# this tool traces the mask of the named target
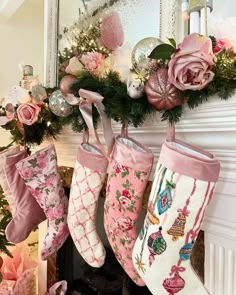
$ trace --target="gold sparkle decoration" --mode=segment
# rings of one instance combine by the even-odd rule
[[[135,263],[137,266],[139,271],[142,271],[140,272],[145,273],[146,271],[145,267],[145,263],[142,261],[141,256],[140,258],[137,254],[135,258]]]

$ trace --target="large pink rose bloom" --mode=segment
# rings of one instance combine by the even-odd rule
[[[212,50],[212,43],[210,38],[194,33],[187,36],[179,46],[177,51],[173,54],[169,63],[168,75],[171,83],[177,88],[183,91],[186,90],[200,90],[202,89],[213,80],[214,76],[212,70],[214,63],[215,57]]]
[[[41,109],[38,105],[31,103],[22,103],[17,109],[17,116],[20,122],[27,125],[31,125],[35,123],[38,119],[39,111],[40,113]]]

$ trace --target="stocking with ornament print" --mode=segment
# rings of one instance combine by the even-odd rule
[[[147,212],[143,227],[135,243],[132,256],[134,265],[136,270],[142,278],[153,295],[172,295],[176,294],[187,295],[205,295],[209,294],[202,284],[200,280],[192,269],[190,262],[191,251],[198,235],[203,220],[205,209],[212,197],[219,174],[220,169],[220,165],[213,155],[200,149],[194,147],[173,138],[172,141],[166,141],[162,146],[159,161],[158,161],[150,195]]]
[[[79,93],[83,101],[80,105],[80,109],[81,113],[84,118],[90,132],[84,132],[83,137],[83,141],[79,146],[73,174],[69,201],[68,216],[68,224],[71,235],[75,245],[78,251],[83,258],[90,266],[99,268],[104,264],[106,252],[98,234],[96,228],[97,221],[96,216],[98,203],[100,192],[104,184],[106,176],[108,163],[108,155],[112,148],[114,142],[110,119],[109,120],[104,111],[104,107],[101,102],[103,98],[99,93],[94,92],[83,89],[80,89]],[[101,144],[93,125],[92,108],[93,103],[101,115],[104,131],[104,135],[108,148],[108,150]],[[89,143],[89,134],[91,134],[95,142],[95,145]]]
[[[43,210],[48,220],[48,229],[45,237],[43,250],[41,248],[41,256],[42,260],[46,260],[51,255],[56,253],[62,246],[69,235],[69,231],[67,221],[68,200],[63,189],[60,176],[58,171],[56,150],[54,145],[51,144],[46,147],[38,151],[17,163],[16,167],[21,177],[24,181],[28,189],[39,205]]]
[[[137,225],[142,208],[143,194],[147,184],[153,163],[153,154],[148,148],[131,138],[123,135],[117,137],[115,143],[110,163],[109,164],[107,188],[107,193],[104,208],[104,223],[105,229],[108,239],[118,261],[132,280],[138,285],[143,286],[145,284],[134,268],[132,261],[132,254],[134,243],[138,235]]]

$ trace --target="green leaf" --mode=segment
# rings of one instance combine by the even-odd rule
[[[161,44],[154,48],[153,50],[149,56],[147,57],[154,59],[161,59],[163,60],[170,59],[172,54],[176,49],[172,46],[168,44]]]
[[[176,48],[176,41],[172,38],[168,38],[169,41],[171,45],[175,48]]]

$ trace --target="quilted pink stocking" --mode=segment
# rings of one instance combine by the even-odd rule
[[[167,141],[163,144],[158,162],[151,192],[149,200],[148,209],[144,225],[135,244],[132,256],[135,267],[137,271],[142,278],[153,295],[174,295],[177,293],[180,295],[205,295],[209,294],[193,270],[190,263],[190,258],[192,249],[199,232],[204,216],[205,209],[212,197],[217,179],[219,175],[220,165],[219,161],[215,159],[213,155],[205,151],[189,145],[178,140],[172,139],[171,141]]]
[[[89,128],[89,130],[99,148],[88,143],[88,133],[84,133],[83,143],[79,146],[77,158],[75,165],[74,170],[69,201],[68,218],[68,224],[71,235],[75,245],[84,260],[92,267],[100,267],[104,264],[105,256],[105,250],[96,230],[96,214],[99,195],[105,179],[108,163],[106,156],[106,153],[98,138],[96,131],[94,129],[92,119],[92,103],[87,102],[86,104],[80,107],[81,112]],[[103,105],[98,103],[104,98],[97,93],[80,89],[80,94],[83,98],[95,103],[101,115],[103,122],[107,126],[104,129],[105,135],[105,139],[108,131],[107,143],[110,148],[113,142],[113,136],[111,129],[110,122],[103,111]]]
[[[117,259],[131,279],[138,285],[143,286],[145,284],[135,270],[132,261],[132,252],[134,244],[138,234],[136,226],[142,207],[143,194],[149,178],[153,162],[153,154],[149,149],[131,138],[118,136],[115,143],[111,160],[109,167],[107,189],[107,194],[105,202],[104,215],[104,223],[105,229],[108,239]]]
[[[15,165],[29,190],[45,213],[45,214],[49,221],[48,226],[48,231],[44,243],[44,247],[41,252],[41,256],[42,260],[46,260],[48,256],[56,252],[63,245],[69,234],[67,223],[67,217],[68,201],[61,183],[57,165],[57,158],[54,145],[52,144],[38,151],[27,158],[22,160]]]
[[[19,243],[25,240],[34,228],[39,224],[46,219],[46,217],[43,211],[35,200],[30,192],[27,188],[24,182],[18,173],[16,169],[15,164],[21,160],[27,157],[27,153],[25,151],[21,151],[6,156],[5,161],[3,166],[8,185],[10,189],[11,193],[14,198],[15,212],[12,219],[8,225],[6,229],[6,236],[9,241],[13,243]]]

